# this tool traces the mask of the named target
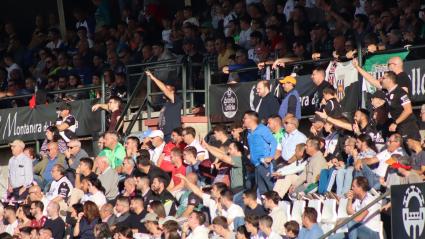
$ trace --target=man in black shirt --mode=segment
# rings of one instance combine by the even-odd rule
[[[153,178],[153,180],[151,186],[152,192],[153,190],[152,200],[157,200],[161,202],[164,206],[166,208],[170,208],[169,211],[168,215],[173,215],[173,217],[176,213],[176,200],[172,194],[166,189],[166,179],[161,176],[157,176]],[[147,201],[151,201],[150,199]]]
[[[63,102],[56,108],[59,112],[59,116],[57,120],[56,121],[56,125],[59,131],[59,133],[61,137],[64,141],[68,143],[71,139],[76,138],[76,134],[75,133],[77,126],[75,117],[71,114],[71,105],[67,103]]]
[[[263,206],[263,205],[257,203],[257,194],[256,190],[245,190],[242,196],[243,200],[245,206],[244,211],[245,216],[256,216],[260,217],[268,214]]]
[[[256,90],[259,97],[261,97],[261,98],[257,106],[255,111],[259,114],[259,119],[265,124],[267,120],[270,116],[275,115],[278,113],[280,105],[277,98],[276,98],[274,94],[270,92],[270,85],[268,81],[264,80],[257,82],[257,86]]]
[[[323,109],[327,114],[328,116],[335,117],[341,117],[342,115],[342,108],[336,97],[336,90],[332,87],[328,87],[323,90],[323,99],[322,101]]]
[[[150,160],[150,154],[148,150],[143,149],[139,151],[140,155],[137,158],[137,167],[139,171],[148,175],[150,182],[152,182],[154,177],[161,176],[166,180],[166,186],[167,188],[170,182],[170,175],[166,172],[160,168],[152,164]]]
[[[153,81],[164,94],[167,100],[160,112],[158,127],[164,132],[164,139],[167,143],[171,137],[172,130],[176,128],[181,127],[181,111],[183,104],[182,99],[176,95],[175,88],[174,86],[164,84],[164,83],[153,75],[150,71],[145,71],[146,75]]]
[[[323,90],[326,88],[332,88],[332,85],[328,82],[325,79],[326,74],[324,69],[319,67],[314,69],[311,75],[311,78],[313,82],[316,86],[316,91],[312,100],[312,102],[315,102],[315,106],[316,110],[320,110],[320,104],[323,98]]]
[[[410,137],[420,138],[418,125],[417,124],[416,118],[413,113],[411,102],[408,95],[401,87],[397,85],[397,78],[395,72],[389,71],[384,73],[384,75],[382,78],[382,87],[387,90],[386,98],[389,108],[389,112],[392,119],[392,123],[389,127],[389,132],[396,132],[400,134],[403,138]]]
[[[64,237],[65,233],[65,223],[59,215],[60,208],[58,203],[52,201],[48,204],[47,208],[47,212],[49,219],[47,219],[44,225],[44,228],[48,228],[52,231],[53,237],[55,239],[61,239]]]
[[[144,204],[143,199],[141,196],[137,196],[131,199],[130,208],[131,212],[129,217],[121,223],[125,226],[138,230],[139,233],[148,233],[148,232],[143,223],[139,222],[146,216],[147,212],[144,207]]]

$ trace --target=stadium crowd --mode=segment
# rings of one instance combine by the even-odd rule
[[[90,14],[81,9],[72,10],[77,24],[62,37],[55,17],[51,16],[47,25],[42,16],[37,16],[34,34],[26,47],[17,36],[12,23],[5,23],[1,40],[3,44],[0,97],[44,92],[48,102],[60,102],[57,123],[48,127],[39,155],[19,139],[10,143],[12,154],[8,164],[8,189],[0,209],[0,238],[188,238],[195,239],[210,238],[239,239],[318,238],[345,218],[358,212],[393,185],[424,182],[425,160],[418,120],[412,111],[410,79],[404,71],[402,58],[394,57],[388,61],[388,71],[378,80],[366,72],[355,58],[358,42],[366,50],[360,54],[422,43],[425,36],[425,9],[419,0],[385,1],[381,0],[337,1],[314,0],[298,1],[248,0],[244,1],[210,0],[166,14],[154,1],[117,1],[121,19],[112,19],[112,8],[108,0],[92,0],[97,10]],[[181,83],[170,71],[145,72],[166,99],[160,114],[158,129],[123,137],[115,129],[127,96],[126,65],[159,61],[177,59],[198,63],[209,62],[214,71],[229,73],[223,80],[233,83],[259,80],[256,90],[261,100],[255,111],[245,112],[242,121],[227,125],[217,125],[203,140],[194,128],[181,122],[182,98],[176,93]],[[340,61],[351,61],[357,71],[378,90],[370,98],[370,109],[357,109],[350,119],[344,115],[335,90],[325,79],[326,71],[315,64],[300,70],[297,74],[309,74],[317,89],[316,113],[309,132],[300,131],[301,107],[296,76],[276,76],[285,93],[280,99],[270,92],[270,81],[262,80],[264,64],[283,68],[288,61],[334,58]],[[92,111],[103,110],[108,112],[107,132],[102,135],[98,143],[99,155],[89,155],[75,135],[76,121],[69,102],[78,99],[107,97],[108,103],[93,105]],[[391,235],[391,200],[387,198],[356,217],[345,227],[345,231],[334,234],[331,238],[380,238]],[[77,88],[87,85],[99,85],[102,78],[108,87],[104,97],[99,90],[52,95],[48,91]],[[203,89],[202,69],[193,66],[191,78],[194,88]],[[0,100],[1,108],[25,105],[24,100]],[[260,69],[236,73],[231,71],[256,65]],[[203,101],[199,98],[194,113],[202,112]],[[408,57],[422,58],[420,51]],[[425,107],[421,112],[421,120],[425,120]]]

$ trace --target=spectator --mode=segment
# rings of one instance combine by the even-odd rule
[[[160,200],[163,205],[169,208],[170,208],[168,214],[171,215],[175,215],[176,211],[176,201],[174,197],[167,189],[167,179],[161,176],[157,176],[153,178],[151,186],[153,193],[151,197],[151,198],[147,200],[150,201],[153,199]]]
[[[50,172],[54,166],[54,165],[58,164],[64,166],[65,166],[65,156],[62,154],[58,152],[58,144],[55,142],[50,142],[47,147],[47,150],[48,154],[44,156],[43,157],[42,161],[41,161],[35,166],[34,167],[34,173],[35,177],[34,177],[40,187],[44,189],[47,186],[53,181],[53,179]]]
[[[115,224],[116,220],[116,219],[114,216],[114,211],[113,206],[109,203],[108,203],[104,205],[100,208],[100,217],[102,221],[102,223],[106,223],[108,226],[112,226]]]
[[[121,107],[122,105],[122,99],[116,96],[113,96],[109,98],[108,103],[109,104],[97,104],[93,105],[92,110],[92,111],[96,111],[100,108],[109,112],[108,124],[107,131],[110,132],[115,131],[115,129],[119,120],[120,115],[121,117],[122,111]]]
[[[52,126],[47,127],[45,135],[46,135],[46,139],[44,140],[40,150],[40,153],[44,155],[45,154],[47,154],[47,149],[48,143],[53,142],[57,142],[59,148],[59,152],[64,154],[67,149],[67,143],[63,140],[59,134],[59,131],[55,125],[50,125]]]
[[[222,68],[229,65],[229,57],[234,54],[234,51],[235,50],[226,48],[226,41],[224,38],[220,37],[219,37],[215,39],[215,51],[217,52],[218,56],[217,55],[218,69],[220,70],[224,69]]]
[[[257,82],[257,86],[256,90],[258,95],[261,99],[256,108],[256,112],[258,113],[259,118],[262,122],[266,122],[268,118],[272,116],[272,115],[276,115],[279,110],[279,104],[278,100],[272,92],[270,92],[270,85],[268,81],[264,80]]]
[[[161,111],[162,113],[159,118],[159,123],[158,125],[160,130],[164,131],[164,138],[167,143],[170,138],[173,129],[181,126],[181,121],[180,112],[182,108],[182,102],[181,98],[177,96],[175,91],[175,87],[164,83],[160,79],[162,78],[156,78],[150,71],[146,71],[147,76],[153,81],[164,94],[166,96],[167,100]]]
[[[266,215],[259,218],[259,227],[262,232],[270,239],[281,239],[282,237],[274,231],[272,229],[273,220],[270,216]]]
[[[59,133],[63,140],[68,143],[71,139],[75,138],[76,136],[75,132],[77,127],[75,118],[71,113],[71,105],[67,103],[61,103],[57,108],[60,112],[59,116],[56,122],[56,125],[59,131]]]
[[[236,234],[230,230],[228,225],[226,217],[221,216],[217,216],[213,221],[212,224],[212,228],[213,232],[223,238],[235,238],[236,236]]]
[[[259,220],[258,216],[247,216],[245,219],[245,225],[246,229],[250,234],[252,239],[253,238],[264,238],[266,237],[264,233],[259,229]]]
[[[15,231],[18,227],[18,220],[16,214],[16,209],[14,206],[10,205],[9,205],[4,208],[4,218],[5,218],[8,225],[6,227],[4,231],[5,232],[10,234],[8,235],[13,235]]]
[[[44,208],[44,204],[40,201],[31,201],[30,208],[33,219],[31,222],[31,227],[34,228],[38,229],[43,228],[45,223],[47,219],[47,217],[43,215]]]
[[[151,160],[154,165],[160,166],[158,163],[159,157],[162,155],[164,147],[165,147],[164,137],[164,133],[160,130],[155,130],[151,132],[145,140],[144,144],[151,143],[153,147],[153,150],[151,150]]]
[[[140,140],[138,137],[130,135],[130,136],[127,137],[124,145],[126,153],[126,156],[130,158],[135,162],[137,161],[137,156],[139,155],[138,151],[140,147]]]
[[[9,184],[8,188],[8,192],[17,200],[24,199],[27,194],[27,189],[33,181],[32,165],[32,161],[24,154],[24,150],[25,146],[24,142],[20,140],[15,140],[10,144],[13,157],[9,158],[8,167],[8,173],[9,171],[8,180]]]
[[[52,201],[48,204],[47,208],[47,212],[48,218],[45,223],[44,226],[45,229],[50,229],[52,235],[51,237],[55,239],[60,239],[64,237],[65,233],[65,224],[61,217],[59,215],[60,208],[58,203],[53,201]]]
[[[336,90],[332,87],[328,87],[324,89],[323,90],[323,97],[322,102],[321,104],[323,109],[326,113],[328,116],[335,117],[341,117],[342,115],[342,109],[341,105],[338,101],[337,97],[336,96]]]
[[[279,235],[283,236],[284,235],[288,235],[288,232],[285,233],[284,229],[288,219],[282,207],[279,206],[280,197],[278,193],[274,191],[269,191],[262,195],[263,202],[264,206],[269,212],[268,216],[272,217],[272,221],[271,230]]]
[[[90,177],[92,178],[86,178],[83,180],[87,180],[88,186],[89,197],[85,201],[81,200],[82,204],[84,202],[90,201],[96,204],[97,207],[100,208],[107,203],[107,201],[105,195],[105,190],[98,178]]]
[[[118,141],[118,137],[117,133],[113,132],[106,132],[104,138],[104,144],[105,148],[100,152],[98,156],[105,156],[107,157],[109,166],[113,169],[115,169],[121,167],[126,154],[124,146]]]
[[[85,203],[84,202],[84,207],[83,212],[79,213],[77,222],[73,232],[73,236],[81,238],[93,238],[94,236],[94,228],[97,223],[99,223],[100,219],[99,210],[97,206],[94,202],[89,201]]]
[[[105,157],[101,156],[96,158],[96,167],[99,171],[99,177],[98,177],[102,185],[105,189],[105,195],[107,200],[114,200],[115,198],[118,194],[118,175],[116,171],[111,168],[109,164],[109,160]]]
[[[131,199],[130,207],[131,213],[130,215],[123,224],[127,225],[131,228],[136,230],[140,233],[147,233],[146,229],[143,224],[139,223],[142,219],[146,217],[147,213],[145,208],[144,205],[143,198],[139,196],[136,196]]]
[[[65,175],[65,169],[62,165],[58,164],[57,164],[55,165],[54,165],[51,171],[51,176],[53,180],[47,193],[47,199],[58,203],[62,203],[66,202],[66,201],[70,195],[71,190],[73,189],[73,185]]]
[[[161,176],[166,179],[167,182],[165,186],[168,187],[170,180],[170,176],[164,171],[160,168],[155,165],[152,164],[150,160],[150,156],[149,151],[142,149],[141,151],[140,149],[140,154],[138,157],[137,162],[137,166],[139,170],[143,173],[147,174],[150,182],[152,182],[154,177],[159,176]]]
[[[223,71],[226,75],[230,72],[236,71],[238,76],[239,82],[246,82],[255,81],[257,78],[257,70],[253,70],[237,72],[240,69],[252,67],[256,67],[256,63],[253,60],[249,59],[246,50],[242,49],[238,49],[235,53],[235,64],[230,64],[226,66],[223,67]]]
[[[127,219],[130,215],[130,202],[128,198],[129,197],[122,196],[118,196],[116,199],[116,203],[114,209],[114,214],[116,226],[120,225],[123,226],[124,226],[123,222],[127,220]]]
[[[282,119],[288,116],[296,117],[298,120],[301,119],[301,106],[300,97],[298,92],[295,88],[297,81],[294,77],[290,76],[285,77],[279,81],[283,86],[283,88],[286,94],[279,109],[279,115]]]
[[[244,209],[244,213],[246,216],[255,215],[259,217],[266,215],[267,215],[267,213],[263,205],[257,203],[257,194],[256,190],[245,190],[242,197],[243,199],[243,205],[245,205]]]
[[[267,123],[268,128],[272,131],[272,133],[275,138],[277,143],[278,143],[278,148],[280,143],[281,144],[283,138],[286,133],[284,128],[282,126],[282,120],[280,116],[278,115],[273,115],[268,118]],[[280,150],[276,150],[276,154],[275,158],[280,156],[281,154]]]
[[[320,227],[317,222],[317,212],[314,208],[308,207],[306,207],[303,214],[302,219],[303,229],[302,227],[300,231],[298,237],[300,239],[314,238],[318,238],[322,236],[324,234],[322,229]]]
[[[286,133],[277,147],[277,150],[280,150],[282,154],[281,153],[282,158],[290,164],[296,161],[295,154],[295,150],[296,146],[300,143],[305,143],[307,139],[307,138],[304,134],[299,131],[298,132],[299,122],[295,117],[288,117],[284,119],[283,120],[284,128],[286,132]]]
[[[244,122],[244,126],[249,130],[248,137],[248,142],[251,156],[250,161],[255,167],[255,171],[256,183],[258,187],[259,193],[263,193],[272,189],[273,186],[271,180],[270,170],[276,149],[277,145],[276,141],[270,131],[267,127],[259,123],[259,119],[258,114],[252,111],[247,111],[249,112],[245,112],[243,120]]]
[[[421,144],[420,138],[416,138],[408,137],[406,142],[408,147],[408,148],[412,153],[410,156],[410,163],[409,163],[412,167],[412,171],[415,172],[422,177],[423,177],[425,169],[425,152],[422,147]]]
[[[196,137],[196,132],[194,128],[189,126],[189,127],[184,128],[182,134],[184,142],[187,144],[186,148],[189,147],[195,147],[197,151],[196,159],[199,161],[202,161],[206,159],[209,159],[209,156],[208,151],[205,150],[200,143],[195,137]]]
[[[184,164],[183,163],[183,157],[182,159],[183,154],[180,148],[175,148],[171,150],[171,163],[172,163],[174,167],[171,173],[171,177],[172,179],[167,189],[169,191],[173,194],[176,195],[176,193],[178,193],[182,190],[184,186],[184,182],[179,178],[175,175],[180,174],[185,175],[186,173],[186,168]]]
[[[83,149],[81,147],[81,142],[77,139],[72,139],[68,144],[68,150],[64,153],[67,159],[67,160],[69,167],[75,170],[76,170],[80,163],[80,159],[87,157],[89,157],[88,156],[87,152]]]
[[[191,213],[189,217],[188,222],[185,223],[182,228],[182,239],[206,239],[208,238],[209,230],[208,228],[204,226],[205,221],[205,217],[203,213],[195,211]],[[189,234],[188,232],[190,229],[191,233]]]
[[[320,109],[320,105],[323,99],[323,90],[326,88],[330,88],[332,87],[329,82],[325,80],[325,78],[326,74],[324,69],[320,68],[316,68],[312,71],[311,78],[313,82],[316,86],[317,91],[315,93],[312,101],[316,102],[316,110],[319,109]]]

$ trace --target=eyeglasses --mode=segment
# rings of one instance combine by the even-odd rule
[[[46,149],[46,152],[50,152],[52,150],[50,149]]]
[[[287,121],[283,123],[286,125],[292,124],[292,122],[287,122]]]
[[[75,146],[68,146],[69,149],[78,148]]]
[[[394,63],[388,63],[387,66],[394,65],[396,64]]]

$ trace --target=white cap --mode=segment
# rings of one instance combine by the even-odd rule
[[[159,137],[162,139],[164,139],[164,133],[160,130],[155,130],[151,132],[148,137],[150,138]]]

